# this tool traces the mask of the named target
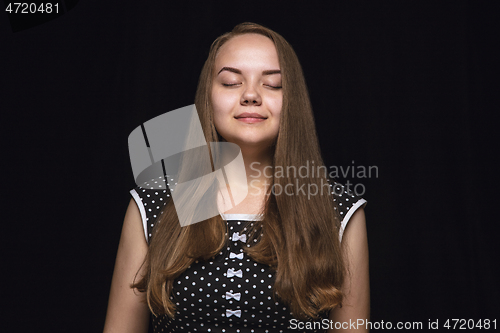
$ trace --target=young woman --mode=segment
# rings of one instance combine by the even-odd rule
[[[240,147],[247,177],[248,193],[242,202],[234,206],[215,198],[221,214],[198,223],[181,227],[171,197],[171,190],[149,189],[147,182],[131,191],[133,196],[126,213],[113,277],[104,332],[147,332],[151,311],[154,332],[247,332],[348,331],[353,321],[369,319],[369,294],[368,251],[364,211],[366,201],[349,193],[341,185],[329,180],[326,172],[319,172],[323,163],[319,149],[312,111],[302,70],[292,47],[276,32],[254,23],[243,23],[215,40],[201,74],[195,101],[206,142],[232,142]],[[247,191],[243,187],[233,186],[228,190],[234,196]],[[361,325],[356,332],[367,331]]]

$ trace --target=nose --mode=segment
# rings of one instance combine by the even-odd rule
[[[256,105],[261,105],[262,101],[261,97],[257,90],[251,85],[249,84],[243,92],[242,94],[240,103],[243,105],[249,105],[247,106]]]

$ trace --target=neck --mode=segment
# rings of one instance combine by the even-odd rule
[[[226,180],[228,182],[221,192],[221,197],[224,199],[220,205],[219,210],[223,212],[239,212],[260,211],[264,198],[264,196],[272,182],[273,169],[272,168],[274,147],[268,147],[265,149],[257,149],[254,147],[240,146],[242,156],[246,174],[246,178],[237,163],[231,163],[227,160],[224,167]]]
[[[232,177],[233,185],[242,187],[245,182],[248,187],[264,189],[272,182],[273,166],[273,160],[274,146],[264,147],[266,148],[239,145],[243,159],[246,175],[246,179],[239,177]],[[234,175],[241,175],[241,173],[236,170],[231,171],[227,167],[231,164],[229,164],[234,157],[229,155],[223,158],[223,163],[226,167],[226,172],[230,172]]]
[[[272,182],[273,166],[273,153],[274,147],[266,147],[266,149],[241,148],[247,177],[247,182],[249,186],[265,187]]]

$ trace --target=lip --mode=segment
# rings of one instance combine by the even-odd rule
[[[260,119],[264,120],[268,118],[256,113],[250,113],[246,112],[234,117],[237,119],[245,118],[248,119]]]
[[[245,117],[243,118],[236,118],[238,121],[246,123],[256,123],[261,122],[267,119],[263,118],[257,118]]]
[[[267,118],[257,113],[250,113],[246,112],[234,117],[237,119],[237,120],[245,123],[256,123],[261,122],[267,119]]]

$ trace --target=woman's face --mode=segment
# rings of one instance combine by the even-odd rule
[[[278,56],[274,43],[268,38],[262,35],[252,33],[234,37],[222,45],[216,58],[211,97],[214,114],[214,120],[217,131],[226,141],[236,143],[241,147],[248,146],[260,146],[264,148],[270,146],[274,141],[278,134],[283,95],[281,87],[281,77]]]

